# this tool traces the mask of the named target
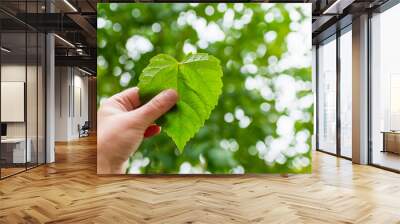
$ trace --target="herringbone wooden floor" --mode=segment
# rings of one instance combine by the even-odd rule
[[[310,175],[292,175],[287,178],[275,175],[200,177],[152,176],[148,177],[118,176],[101,177],[96,175],[96,140],[92,137],[68,144],[58,144],[55,164],[40,167],[7,179],[0,181],[0,223],[172,223],[371,223],[375,224],[400,223],[400,175],[381,170],[373,167],[353,165],[348,161],[320,153],[314,155],[314,172]]]

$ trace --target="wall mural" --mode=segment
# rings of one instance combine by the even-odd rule
[[[313,96],[311,78],[311,4],[233,3],[183,3],[167,4],[145,3],[98,3],[97,59],[99,120],[98,127],[98,173],[150,174],[233,174],[256,173],[311,173],[311,139],[313,132]],[[178,95],[176,104],[165,114],[153,122],[149,104],[164,107],[160,100],[175,94],[165,89],[175,89]]]

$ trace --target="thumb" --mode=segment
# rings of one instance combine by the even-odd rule
[[[131,112],[135,113],[135,117],[138,119],[143,121],[146,126],[146,127],[154,123],[155,119],[156,120],[171,109],[176,103],[178,99],[178,94],[176,90],[172,89],[168,89],[160,93],[152,99],[147,103],[139,108]]]

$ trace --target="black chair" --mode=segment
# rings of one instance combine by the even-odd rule
[[[83,137],[87,137],[89,134],[90,125],[89,121],[85,121],[85,122],[80,128],[80,125],[78,125],[79,137],[79,138]]]

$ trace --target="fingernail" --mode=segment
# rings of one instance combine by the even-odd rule
[[[160,132],[161,131],[161,127],[157,125],[153,124],[154,125],[150,125],[145,131],[144,136],[145,138],[150,137]]]

